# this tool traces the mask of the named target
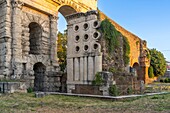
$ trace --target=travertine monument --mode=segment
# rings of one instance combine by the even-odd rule
[[[0,75],[7,77],[5,78],[19,79],[23,79],[27,81],[29,86],[31,83],[36,91],[60,91],[60,76],[58,73],[58,67],[56,47],[57,35],[57,26],[58,12],[62,13],[64,17],[65,16],[73,13],[80,12],[85,12],[92,9],[97,9],[97,1],[95,0],[86,1],[82,0],[0,0],[0,33]]]
[[[22,79],[26,81],[27,87],[34,87],[35,91],[61,91],[61,74],[59,74],[59,66],[57,60],[57,48],[56,44],[57,38],[57,26],[58,14],[59,12],[64,16],[67,21],[68,25],[67,33],[68,37],[67,52],[67,91],[70,92],[75,89],[75,84],[91,84],[92,79],[93,80],[96,73],[102,71],[102,57],[101,44],[97,41],[101,37],[101,33],[96,30],[100,27],[100,24],[98,12],[93,10],[97,10],[97,0],[0,0],[0,68],[0,73],[1,77],[12,79]],[[136,36],[129,32],[125,30],[117,24],[113,23],[118,31],[119,31],[128,38],[131,47],[130,62],[129,66],[135,68],[135,65],[139,71],[139,65],[143,66],[142,70],[141,79],[145,79],[147,73],[148,65],[146,65],[146,55],[144,55],[147,51],[146,43]],[[100,15],[101,20],[107,17],[103,14]]]
[[[99,38],[101,38],[101,33],[96,29],[100,27],[100,22],[98,18],[98,12],[96,11],[90,11],[86,13],[79,13],[71,15],[66,17],[68,24],[68,37],[67,41],[68,41],[67,47],[68,45],[67,54],[67,91],[71,93],[71,90],[75,89],[75,84],[91,84],[91,83],[94,78],[96,73],[102,71],[102,58],[101,47],[100,43],[98,43]]]

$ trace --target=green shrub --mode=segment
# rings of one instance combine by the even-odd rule
[[[169,83],[169,78],[167,78],[163,81],[166,83]]]
[[[101,31],[103,35],[106,40],[108,46],[107,47],[108,50],[110,54],[114,51],[113,50],[119,46],[119,42],[118,37],[122,36],[121,35],[121,33],[116,30],[115,26],[113,26],[111,22],[107,19],[106,19],[102,21],[101,24]]]
[[[30,88],[27,88],[27,93],[32,93],[33,92],[33,88],[32,87],[28,87]]]
[[[151,58],[150,63],[150,64],[153,68],[153,70],[154,76],[158,76],[156,77],[163,76],[165,74],[166,70],[166,60],[163,54],[159,51],[155,49],[150,49],[150,52],[149,50]]]
[[[104,81],[102,77],[99,72],[95,75],[95,79],[92,81],[92,85],[99,85],[99,86],[103,85]]]
[[[123,58],[125,66],[129,64],[130,59],[129,54],[130,56],[130,47],[129,42],[127,38],[123,36]]]
[[[148,70],[148,74],[149,78],[154,78],[154,74],[153,67],[151,65]]]
[[[109,94],[112,96],[118,96],[119,94],[119,93],[118,89],[116,85],[111,85],[109,88]]]
[[[133,94],[133,90],[130,86],[127,90],[127,94]]]
[[[110,70],[108,71],[113,73],[118,71],[113,67],[110,67],[109,69]]]

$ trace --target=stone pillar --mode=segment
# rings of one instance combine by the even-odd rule
[[[75,81],[79,81],[80,80],[79,77],[80,73],[79,68],[80,70],[79,62],[79,58],[75,58],[74,61],[74,77]]]
[[[95,73],[94,74],[98,73],[96,72],[101,72],[102,70],[102,56],[95,56]]]
[[[85,55],[84,60],[83,66],[84,70],[84,71],[83,75],[84,73],[83,80],[85,83],[86,84],[88,72],[86,71],[88,71],[87,66],[87,57]]]
[[[150,65],[150,62],[148,58],[144,57],[140,57],[140,69],[141,67],[140,72],[140,76],[138,78],[139,80],[143,80],[145,83],[145,84],[149,83],[148,69]]]
[[[15,0],[17,1],[13,1],[12,4],[12,11],[13,9],[12,16],[12,67],[14,78],[16,78],[17,77],[18,79],[20,74],[21,76],[22,72],[22,63],[21,65],[22,61],[22,49],[21,44],[22,32],[22,28],[21,21],[22,11],[21,11],[23,3],[19,1]]]
[[[91,57],[88,57],[88,81],[92,81],[94,78],[94,64],[93,57],[89,56]]]
[[[84,61],[82,56],[80,59],[80,81],[83,82],[84,70],[83,72],[84,68]]]
[[[73,59],[71,58],[69,59],[67,59],[67,79],[68,83],[71,82],[73,82],[73,70],[74,72],[73,67]]]
[[[58,17],[55,15],[51,15],[50,18],[50,31],[51,29],[50,34],[50,58],[53,66],[58,66],[57,57],[57,43],[56,45],[57,39],[57,23]]]

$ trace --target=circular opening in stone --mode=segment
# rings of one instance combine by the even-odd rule
[[[85,34],[84,37],[85,40],[88,40],[89,37],[88,34]]]
[[[84,48],[85,51],[87,51],[89,47],[87,46],[89,45],[85,45]]]
[[[86,22],[83,27],[84,27],[85,31],[88,27],[88,24]]]
[[[74,31],[78,31],[79,30],[79,26],[77,24],[74,29],[76,30]]]
[[[98,47],[98,44],[94,44],[94,49],[98,49],[99,45]]]
[[[95,39],[98,38],[99,35],[98,32],[95,32],[93,35],[93,36]]]
[[[75,38],[76,41],[79,41],[80,37],[77,35]]]
[[[80,47],[78,46],[76,46],[76,51],[77,53],[80,49]]]
[[[95,21],[93,24],[94,27],[97,27],[98,25],[98,21]]]

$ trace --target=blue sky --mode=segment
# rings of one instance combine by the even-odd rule
[[[155,48],[163,53],[166,59],[170,61],[170,0],[98,0],[98,8],[102,11],[108,16],[120,25],[129,31],[138,36],[142,39],[146,40],[148,43],[148,47],[151,48]],[[61,20],[64,20],[62,16],[60,14],[59,25],[59,30],[61,31],[67,28],[62,26],[67,23]]]

